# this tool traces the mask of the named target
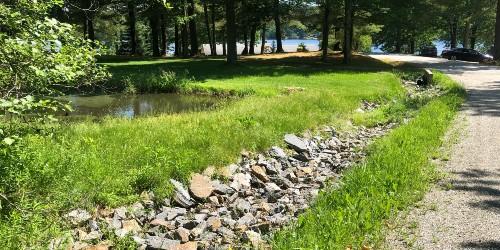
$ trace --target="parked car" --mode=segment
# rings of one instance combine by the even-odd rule
[[[436,47],[435,46],[431,46],[429,47],[425,47],[420,49],[420,53],[419,54],[420,56],[429,57],[436,57],[438,56],[438,52]]]
[[[443,51],[441,56],[449,60],[459,60],[477,62],[487,62],[493,60],[493,58],[492,57],[488,55],[484,55],[479,52],[475,50],[469,49],[459,48],[455,48],[457,49],[447,50]]]

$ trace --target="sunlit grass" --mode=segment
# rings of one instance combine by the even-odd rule
[[[306,213],[300,217],[297,223],[290,228],[283,230],[276,235],[273,243],[274,249],[343,249],[350,248],[357,249],[363,246],[372,247],[381,241],[383,236],[382,232],[384,221],[394,215],[401,209],[420,199],[435,176],[434,166],[430,163],[430,159],[442,143],[441,139],[454,117],[456,111],[464,99],[464,91],[458,85],[442,74],[436,74],[436,81],[447,90],[447,94],[432,101],[422,108],[413,120],[397,129],[384,138],[376,142],[370,149],[366,162],[345,173],[340,188],[335,190],[327,190],[319,196],[315,205]]]

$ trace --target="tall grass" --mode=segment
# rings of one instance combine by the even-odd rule
[[[441,138],[446,131],[455,114],[457,109],[464,100],[465,92],[457,85],[443,74],[436,74],[436,81],[447,91],[446,95],[438,98],[425,105],[411,122],[400,127],[384,138],[379,140],[370,148],[368,160],[344,174],[339,188],[335,190],[327,190],[320,195],[312,208],[306,213],[300,217],[295,225],[276,234],[273,244],[274,249],[345,249],[349,247],[358,248],[378,243],[383,236],[382,231],[384,221],[394,215],[401,209],[421,198],[434,176],[434,166],[428,161],[441,144]]]

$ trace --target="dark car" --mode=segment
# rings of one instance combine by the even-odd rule
[[[459,60],[477,62],[485,62],[490,61],[494,58],[488,55],[484,55],[479,52],[475,50],[469,49],[459,48],[455,48],[457,49],[447,50],[443,51],[441,56],[448,59],[449,60]]]
[[[419,54],[420,56],[429,57],[437,57],[438,55],[437,48],[435,46],[431,46],[429,47],[425,47],[420,49],[420,53]]]

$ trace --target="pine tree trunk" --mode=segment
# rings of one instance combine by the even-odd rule
[[[175,45],[174,52],[174,56],[178,57],[179,55],[180,57],[180,50],[181,48],[179,36],[179,26],[176,22],[174,29],[174,47]]]
[[[412,38],[410,42],[410,49],[409,53],[412,55],[415,54],[415,50],[416,44],[415,39]]]
[[[206,1],[208,0],[203,0],[203,1],[204,18],[208,40],[210,49],[210,54],[213,55],[214,55],[213,50],[214,52],[214,45],[212,41],[212,37],[210,29],[210,25],[208,13],[208,7]]]
[[[188,58],[190,54],[189,50],[188,31],[188,26],[185,22],[182,26],[181,34],[182,52],[182,57],[187,58]]]
[[[157,15],[154,15],[150,17],[151,39],[152,53],[152,54],[155,58],[156,57],[160,56],[159,41],[159,29],[158,24],[159,24]]]
[[[130,36],[131,50],[131,54],[134,55],[137,53],[137,44],[136,25],[137,20],[136,17],[136,11],[135,4],[133,1],[129,1],[128,4],[128,16],[129,20],[128,21]]]
[[[329,21],[330,13],[330,2],[327,0],[324,5],[324,15],[322,31],[322,43],[321,47],[322,51],[322,61],[326,61],[328,55],[329,37],[330,25]]]
[[[266,24],[264,23],[262,27],[261,42],[261,54],[264,54],[265,53],[266,37]]]
[[[189,0],[188,13],[189,16],[191,17],[189,23],[190,41],[191,49],[190,56],[194,56],[198,55],[198,48],[199,50],[197,32],[196,21],[194,17],[195,11],[195,7],[194,0]]]
[[[282,43],[282,35],[281,26],[280,13],[279,0],[274,0],[274,17],[276,33],[276,38],[277,44],[276,53],[283,53],[284,51]]]
[[[226,0],[226,15],[227,25],[226,29],[227,35],[227,62],[230,64],[235,64],[237,61],[237,49],[236,32],[237,32],[236,28],[235,5],[235,0]]]
[[[93,17],[92,15],[87,18],[88,35],[88,39],[92,40],[90,41],[95,41],[95,34],[93,21]]]
[[[226,35],[226,27],[223,27],[222,32],[222,54],[223,56],[227,56],[227,49],[226,38],[227,40]]]
[[[213,49],[214,47],[213,54],[211,55],[216,56],[217,54],[217,50],[216,33],[216,27],[215,23],[216,21],[215,14],[216,16],[215,5],[215,1],[213,1],[211,5],[212,23],[212,35]]]
[[[255,24],[252,24],[251,30],[250,33],[250,41],[249,50],[249,54],[254,55],[255,53],[255,46],[256,30],[257,28]]]
[[[160,19],[161,23],[160,25],[161,35],[161,56],[166,56],[167,54],[168,47],[167,40],[167,33],[166,22],[166,18],[164,14],[162,14]]]
[[[477,24],[474,24],[471,29],[470,46],[471,49],[475,49],[477,36],[477,32],[478,28]]]
[[[344,0],[345,4],[344,29],[344,43],[343,50],[344,58],[343,60],[344,64],[348,64],[351,62],[352,52],[352,45],[353,17],[353,7],[352,0]]]
[[[452,18],[454,19],[450,22],[450,45],[451,49],[457,48],[457,41],[458,21],[456,18]]]
[[[242,52],[242,55],[248,55],[249,51],[248,44],[248,30],[246,25],[245,28],[243,32],[244,32],[244,48]]]
[[[500,60],[500,0],[497,0],[496,22],[495,29],[495,39],[494,52],[494,56],[495,60]]]
[[[469,45],[471,34],[471,26],[470,22],[466,22],[465,25],[463,33],[462,44],[463,44],[463,48],[470,48],[470,43]]]

